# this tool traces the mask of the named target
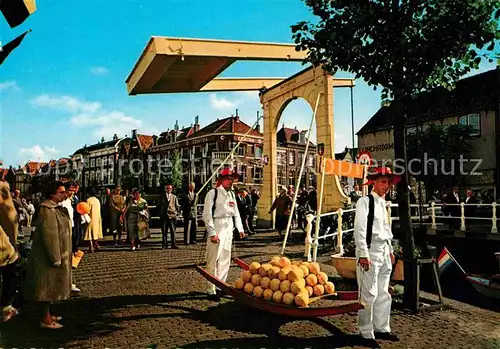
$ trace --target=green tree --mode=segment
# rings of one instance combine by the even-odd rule
[[[375,89],[379,86],[383,103],[392,102],[394,109],[394,135],[395,157],[402,172],[406,174],[405,133],[407,106],[411,99],[419,93],[440,86],[451,89],[458,78],[478,67],[483,58],[493,61],[496,45],[500,37],[498,20],[500,13],[498,0],[327,0],[303,0],[317,18],[317,23],[303,21],[291,26],[297,50],[308,50],[306,61],[316,65],[322,65],[325,70],[333,74],[340,70],[355,74],[355,78],[362,78]],[[405,232],[402,241],[405,260],[414,260],[414,240],[409,211],[407,179],[404,175],[397,188],[401,231]],[[417,311],[416,272],[410,263],[405,263],[405,286],[404,303],[406,308]]]
[[[424,183],[429,198],[435,190],[440,190],[444,187],[461,181],[463,177],[459,167],[466,169],[467,162],[460,164],[460,158],[469,159],[472,151],[472,127],[457,124],[445,125],[430,124],[425,130],[419,129],[414,133],[408,134],[406,141],[408,164],[408,171],[418,180]]]
[[[121,167],[118,172],[117,177],[117,183],[123,187],[124,188],[130,190],[136,186],[136,182],[137,182],[130,168],[129,164],[122,166]]]
[[[162,181],[166,184],[170,184],[176,189],[182,188],[183,180],[183,171],[182,160],[179,151],[175,149],[170,160],[170,164],[168,167],[168,172],[164,175],[162,175]]]

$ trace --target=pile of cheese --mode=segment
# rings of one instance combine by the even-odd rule
[[[325,273],[320,271],[319,263],[295,261],[291,262],[288,258],[275,256],[269,263],[261,264],[257,262],[251,263],[249,269],[243,272],[240,277],[235,283],[235,288],[239,289],[258,298],[263,298],[268,301],[290,305],[296,305],[300,307],[306,307],[314,300],[310,297],[326,294],[333,294],[335,291],[334,283],[328,281],[328,277]]]

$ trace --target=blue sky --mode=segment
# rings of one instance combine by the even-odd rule
[[[0,15],[0,39],[4,44],[29,28],[33,30],[0,67],[0,157],[5,166],[22,164],[28,160],[39,161],[68,156],[85,144],[92,144],[104,137],[109,140],[115,133],[120,136],[131,135],[131,129],[137,129],[139,133],[156,134],[173,126],[178,119],[181,126],[192,124],[197,114],[202,127],[216,119],[231,116],[237,108],[243,121],[253,125],[260,106],[257,93],[220,93],[174,94],[127,96],[125,80],[150,37],[154,35],[167,36],[292,43],[290,24],[313,18],[301,0],[181,1],[170,0],[68,1],[37,0],[37,11],[20,26],[12,29]],[[304,68],[298,63],[239,62],[230,67],[222,76],[233,77],[289,76]],[[335,142],[336,152],[342,151],[346,145],[352,146],[349,89],[335,89],[334,104]],[[358,79],[354,92],[355,129],[359,129],[380,107],[380,94]],[[308,129],[312,110],[303,100],[291,102],[280,121],[289,127]],[[492,69],[492,65],[484,65],[481,70]],[[340,72],[337,77],[349,77]]]

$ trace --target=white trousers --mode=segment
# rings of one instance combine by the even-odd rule
[[[228,279],[227,278],[231,262],[231,249],[233,233],[233,222],[232,218],[226,219],[214,219],[214,225],[220,241],[217,243],[212,243],[208,237],[207,240],[207,261],[206,270],[212,275],[224,282]],[[207,288],[206,292],[209,294],[216,294],[216,288],[214,284],[207,282]]]
[[[379,243],[373,242],[369,252],[371,263],[369,271],[364,271],[358,264],[357,269],[357,279],[360,292],[360,301],[366,305],[364,309],[359,310],[358,315],[358,327],[361,334],[364,338],[374,339],[374,332],[390,332],[390,315],[392,300],[389,290],[389,285],[392,268],[392,264],[390,258],[390,249],[388,243]]]

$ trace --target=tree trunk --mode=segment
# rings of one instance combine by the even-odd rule
[[[396,171],[402,176],[397,186],[397,198],[400,223],[400,232],[402,236],[401,245],[403,249],[404,267],[404,293],[403,304],[406,309],[416,312],[418,307],[416,274],[416,266],[414,253],[415,247],[413,229],[410,219],[411,215],[409,203],[409,195],[407,175],[407,163],[405,147],[406,125],[406,112],[404,100],[400,98],[395,101],[397,104],[395,115],[394,128],[394,142],[395,158],[397,166]]]

